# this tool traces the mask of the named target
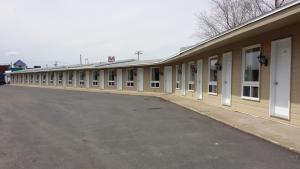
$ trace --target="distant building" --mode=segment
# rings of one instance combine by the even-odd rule
[[[14,69],[15,68],[20,68],[25,69],[26,68],[26,64],[21,60],[19,60],[17,61],[13,64]]]

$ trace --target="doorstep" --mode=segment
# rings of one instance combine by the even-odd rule
[[[149,92],[125,91],[111,90],[107,90],[80,88],[71,88],[73,87],[62,88],[43,86],[42,88],[60,89],[91,92],[96,92],[118,94],[131,95],[148,96],[152,96],[157,97],[176,104],[204,115],[223,123],[248,133],[256,136],[273,143],[289,149],[296,152],[300,153],[300,127],[290,125],[250,115],[226,109],[222,107],[215,106],[209,105],[198,100],[191,98],[177,95],[173,94],[169,94]],[[15,86],[36,87],[41,87],[39,86],[35,86],[17,85]]]

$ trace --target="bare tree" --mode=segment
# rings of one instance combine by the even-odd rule
[[[199,32],[196,34],[202,39],[211,38],[221,33],[234,28],[250,20],[282,6],[293,0],[211,0],[212,4],[212,12],[208,14],[204,12],[197,15],[197,18],[199,26]]]

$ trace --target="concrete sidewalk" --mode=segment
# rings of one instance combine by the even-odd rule
[[[300,153],[300,129],[299,127],[281,123],[242,113],[229,110],[222,107],[212,106],[202,102],[202,101],[182,96],[175,95],[171,94],[157,93],[146,92],[126,91],[106,90],[78,88],[66,88],[48,87],[44,87],[47,88],[73,90],[91,92],[95,92],[110,93],[128,95],[134,95],[151,96],[158,97],[197,112],[201,114],[241,130],[250,134],[254,135],[278,145]]]

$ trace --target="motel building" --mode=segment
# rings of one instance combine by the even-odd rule
[[[109,90],[163,93],[194,99],[211,105],[223,107],[227,109],[289,124],[300,126],[300,3],[297,1],[246,23],[240,26],[185,50],[171,57],[155,60],[127,60],[111,63],[100,63],[49,68],[29,69],[11,73],[12,84],[15,85],[60,88],[80,88],[102,90]]]

